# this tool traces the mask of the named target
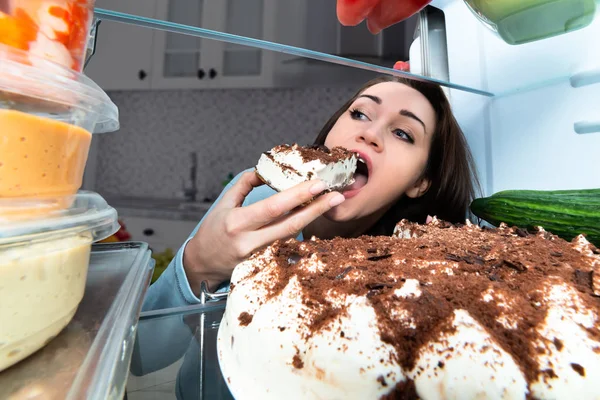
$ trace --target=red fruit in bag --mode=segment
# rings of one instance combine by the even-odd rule
[[[337,0],[337,14],[339,22],[343,25],[348,25],[352,26],[357,25],[366,18],[368,28],[373,34],[377,34],[382,30],[396,23],[403,21],[418,12],[432,1],[430,0]]]
[[[339,22],[343,25],[348,26],[354,26],[359,24],[370,14],[374,7],[378,4],[380,0],[338,0],[336,9]]]
[[[402,71],[410,72],[410,66],[409,62],[402,61],[398,61],[394,64],[393,69],[394,69]]]
[[[418,12],[431,2],[431,0],[381,0],[377,6],[372,10],[367,19],[369,29],[373,34],[377,34],[382,30],[392,25],[408,18]]]

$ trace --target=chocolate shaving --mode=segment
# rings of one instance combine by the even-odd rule
[[[297,369],[301,369],[304,367],[304,363],[301,359],[298,353],[293,356],[292,365]]]
[[[516,234],[520,237],[525,237],[529,236],[529,233],[525,230],[521,228],[517,228],[515,231]]]
[[[353,268],[354,267],[350,266],[343,271],[341,271],[343,272],[339,274],[334,278],[337,280],[343,279]]]
[[[287,260],[288,264],[293,265],[295,264],[302,259],[302,258],[303,257],[296,253],[292,253],[294,254],[289,255]]]
[[[519,261],[516,261],[504,260],[504,263],[506,266],[516,270],[520,272],[522,272],[526,271],[527,268]]]
[[[382,289],[387,287],[390,288],[394,286],[392,284],[384,283],[367,283],[366,286],[369,290],[377,290]]]
[[[580,376],[585,377],[585,368],[579,364],[575,363],[571,363],[570,365],[574,371],[575,370]]]
[[[446,257],[447,260],[458,262],[462,261],[462,258],[456,255],[452,254],[447,254]]]
[[[383,387],[387,387],[388,386],[383,375],[380,375],[377,379],[377,380]]]
[[[393,255],[391,254],[386,254],[382,255],[376,256],[371,256],[367,258],[367,260],[372,261],[377,261],[389,258]]]
[[[558,351],[561,351],[564,346],[561,340],[557,338],[554,338],[553,342]]]
[[[252,315],[246,312],[242,312],[238,317],[238,319],[240,323],[241,326],[245,326],[249,325],[252,321],[253,317]]]

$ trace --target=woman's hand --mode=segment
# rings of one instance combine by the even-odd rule
[[[244,200],[254,187],[261,186],[262,182],[254,172],[246,172],[240,178],[223,196],[203,222],[196,234],[188,243],[184,251],[184,269],[193,291],[198,294],[201,282],[207,280],[211,290],[230,277],[235,266],[257,249],[271,244],[278,239],[296,237],[304,227],[321,215],[344,201],[344,196],[337,192],[327,193],[313,200],[309,205],[295,209],[326,189],[326,185],[322,181],[315,180],[304,182],[294,187],[246,207],[241,207]]]
[[[359,24],[365,19],[367,19],[367,26],[371,33],[376,34],[382,30],[407,18],[418,12],[428,4],[432,0],[337,0],[337,14],[339,22],[343,25],[348,26],[354,26]]]

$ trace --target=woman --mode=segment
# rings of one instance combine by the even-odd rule
[[[158,280],[149,288],[143,310],[161,309],[199,303],[200,283],[207,280],[211,289],[225,290],[233,268],[253,251],[278,239],[294,237],[301,241],[305,237],[331,238],[335,236],[354,237],[363,234],[390,235],[396,223],[403,218],[423,223],[429,214],[453,222],[464,222],[470,202],[474,195],[474,167],[466,141],[452,113],[447,99],[439,86],[385,75],[369,82],[331,117],[317,137],[316,144],[324,144],[328,147],[341,146],[359,152],[368,165],[368,173],[356,176],[356,183],[342,192],[327,193],[303,208],[296,208],[325,189],[318,181],[305,182],[279,194],[262,184],[252,170],[239,174],[226,188]],[[214,329],[202,333],[198,331],[198,316],[176,314],[167,318],[149,319],[140,322],[130,370],[135,375],[144,375],[162,369],[183,357],[183,363],[178,373],[175,388],[178,399],[199,398],[198,374],[200,354],[215,354]],[[227,393],[216,364],[210,363],[203,369],[204,391],[205,398],[217,398]],[[219,321],[219,314],[207,313],[205,327]],[[201,337],[205,339],[201,350],[198,342]]]
[[[160,309],[198,303],[201,281],[208,281],[210,290],[225,289],[234,267],[254,251],[279,239],[295,237],[299,240],[313,236],[323,239],[335,237],[356,237],[363,234],[390,235],[396,222],[403,218],[423,223],[429,214],[453,222],[464,222],[469,204],[474,195],[475,172],[471,155],[461,130],[452,114],[448,100],[439,86],[392,76],[383,76],[367,83],[330,118],[317,137],[316,143],[329,147],[342,146],[359,153],[367,164],[368,173],[356,175],[356,182],[341,193],[331,192],[319,197],[306,207],[296,208],[327,188],[317,180],[303,183],[279,194],[263,184],[252,170],[240,174],[232,181],[178,252],[175,258],[159,279],[148,291],[143,309]]]

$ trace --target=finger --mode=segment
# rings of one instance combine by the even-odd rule
[[[302,208],[297,211],[290,214],[276,222],[265,227],[255,232],[256,248],[265,245],[263,244],[271,243],[278,239],[282,239],[286,238],[295,237],[309,224],[317,218],[343,202],[345,199],[341,193],[333,192],[321,196],[308,206]]]
[[[244,200],[253,189],[264,184],[264,183],[258,176],[255,171],[247,171],[239,179],[223,196],[220,203],[224,206],[230,208],[240,207],[243,203]]]
[[[424,223],[428,224],[433,221],[433,218],[429,215],[427,215],[426,220],[426,222]]]
[[[240,217],[244,220],[239,222],[243,230],[256,230],[271,223],[298,207],[310,201],[316,195],[321,193],[327,189],[326,184],[319,180],[310,180],[278,193],[266,199],[250,205],[239,211]],[[243,211],[243,218],[241,215]]]

